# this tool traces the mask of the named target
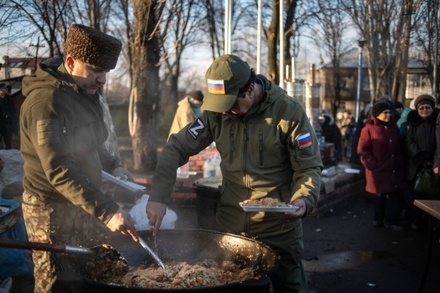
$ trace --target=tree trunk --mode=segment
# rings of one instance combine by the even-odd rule
[[[404,27],[403,36],[401,43],[401,50],[402,52],[400,60],[399,58],[400,63],[398,69],[399,69],[398,74],[397,80],[399,81],[397,90],[397,94],[393,96],[397,97],[397,101],[399,101],[405,104],[406,86],[407,71],[408,65],[409,52],[411,28],[412,23],[411,19],[413,7],[412,6],[412,0],[406,2],[407,7],[404,12],[404,19],[403,23]]]
[[[272,18],[270,26],[267,33],[268,57],[268,79],[269,79],[277,84],[279,83],[278,69],[277,64],[277,50],[278,46],[277,45],[279,30],[279,19],[280,15],[279,10],[279,0],[272,0]]]
[[[129,110],[129,125],[132,142],[133,156],[134,162],[133,167],[135,171],[153,172],[157,162],[157,137],[160,90],[159,67],[159,50],[158,34],[156,27],[157,22],[155,14],[157,3],[153,0],[132,0],[134,17],[133,48],[133,61],[131,65],[133,73],[133,85],[131,90]]]

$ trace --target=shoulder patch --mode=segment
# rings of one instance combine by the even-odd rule
[[[311,136],[310,132],[307,132],[307,133],[299,135],[297,139],[297,144],[299,148],[299,149],[303,149],[311,146],[313,141]]]
[[[52,143],[59,143],[60,141],[60,136],[59,125],[58,120],[54,119],[45,119],[43,120],[38,120],[37,123],[37,131],[38,143],[41,147],[41,145],[46,145]]]
[[[197,118],[190,126],[187,131],[194,139],[197,139],[201,133],[202,133],[205,128],[205,126],[203,122],[200,118]]]

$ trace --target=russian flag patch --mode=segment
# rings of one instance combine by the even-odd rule
[[[312,138],[310,133],[306,133],[301,135],[297,138],[298,147],[301,149],[305,148],[312,145]]]
[[[222,80],[216,80],[208,79],[207,82],[207,90],[209,93],[216,94],[225,94],[225,90],[224,81]]]

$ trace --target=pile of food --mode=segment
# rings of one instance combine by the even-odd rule
[[[95,255],[86,264],[86,269],[90,277],[95,280],[106,283],[114,282],[114,278],[119,278],[119,276],[124,276],[129,270],[129,266],[126,261],[114,248],[106,244],[104,244],[94,249]]]
[[[286,203],[278,200],[280,199],[276,198],[270,198],[267,197],[256,200],[257,199],[246,200],[241,203],[241,206],[256,206],[275,207],[286,207],[290,205]]]
[[[122,278],[121,284],[128,287],[149,288],[161,288],[165,289],[184,288],[195,288],[217,286],[223,285],[236,282],[241,282],[248,279],[254,278],[254,271],[250,268],[241,268],[230,261],[223,261],[220,265],[212,260],[206,260],[192,265],[185,262],[179,262],[171,266],[166,266],[166,271],[159,267],[149,266],[151,267],[140,267],[132,269]]]
[[[113,269],[106,270],[102,267],[109,267],[105,263],[97,264],[90,263],[88,269],[91,276],[95,280],[133,288],[175,289],[176,288],[194,288],[218,286],[236,282],[241,282],[248,279],[255,278],[253,268],[242,268],[230,261],[223,261],[220,265],[213,260],[204,260],[193,265],[183,262],[178,262],[172,265],[167,265],[165,270],[155,265],[135,267],[130,267],[127,273],[122,270],[117,274]],[[110,271],[112,276],[108,275]]]

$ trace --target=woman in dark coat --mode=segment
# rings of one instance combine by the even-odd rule
[[[406,205],[409,214],[409,218],[411,222],[411,227],[414,231],[420,229],[421,221],[423,214],[418,208],[413,205],[414,199],[424,198],[425,195],[414,192],[414,185],[417,173],[424,167],[432,167],[433,165],[436,148],[436,119],[439,114],[440,110],[435,107],[435,98],[429,95],[419,95],[414,101],[415,110],[408,112],[405,137],[406,141],[407,165],[407,171],[406,178],[409,183],[409,190]]]
[[[338,162],[342,161],[342,137],[341,132],[339,128],[336,124],[334,119],[332,115],[330,114],[325,113],[324,115],[323,113],[324,121],[322,124],[322,134],[325,138],[325,141],[334,144],[334,148],[335,158]]]
[[[374,217],[373,226],[380,227],[384,225],[397,231],[402,231],[403,227],[400,222],[400,217],[402,209],[403,196],[405,187],[404,165],[402,154],[402,145],[400,139],[400,133],[391,114],[391,109],[389,103],[379,102],[373,106],[372,114],[362,129],[357,148],[357,152],[360,157],[360,161],[365,168],[366,184],[366,191],[374,195]]]

